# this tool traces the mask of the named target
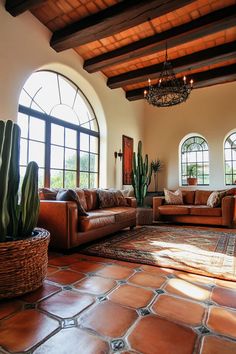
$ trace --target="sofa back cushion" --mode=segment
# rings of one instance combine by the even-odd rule
[[[96,209],[98,209],[99,206],[97,193],[97,189],[83,189],[86,201],[87,207],[86,211],[87,210],[88,211]]]
[[[192,205],[194,204],[195,196],[195,191],[192,191],[182,190],[183,202],[185,204]]]
[[[197,190],[195,192],[195,203],[193,204],[198,205],[207,205],[207,202],[209,197],[212,192],[213,191]]]
[[[87,204],[84,190],[80,188],[75,188],[74,190],[77,195],[81,205],[84,209],[84,210],[88,210],[87,208]]]
[[[39,188],[39,199],[42,200],[56,200],[56,197],[59,189],[51,189],[44,187],[46,188]]]

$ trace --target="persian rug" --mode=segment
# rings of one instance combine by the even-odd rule
[[[216,231],[207,230],[165,226],[145,226],[143,227],[119,232],[114,235],[100,241],[85,248],[82,252],[87,254],[134,262],[175,269],[217,278],[236,281],[236,233],[232,232]]]

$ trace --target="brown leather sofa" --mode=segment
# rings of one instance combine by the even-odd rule
[[[69,249],[94,240],[115,232],[124,228],[128,227],[132,228],[136,226],[136,199],[131,197],[125,197],[127,206],[116,206],[105,208],[99,208],[99,204],[98,195],[96,189],[76,189],[76,191],[79,195],[80,201],[87,215],[80,215],[77,205],[75,201],[58,201],[48,193],[45,197],[40,192],[40,209],[39,213],[38,226],[47,229],[51,235],[50,248]],[[51,198],[54,200],[47,200],[47,198]]]
[[[179,205],[175,205],[165,204],[165,197],[153,197],[153,221],[163,221],[195,224],[216,225],[231,227],[236,227],[236,212],[235,203],[236,199],[234,195],[236,189],[233,189],[226,191],[226,195],[222,198],[220,207],[211,207],[207,206],[207,201],[210,195],[213,191],[198,190],[192,191],[182,190],[183,200],[183,204]]]

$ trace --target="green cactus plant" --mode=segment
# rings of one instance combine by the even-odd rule
[[[14,240],[30,237],[37,223],[39,208],[38,185],[38,165],[33,160],[28,164],[23,181],[21,192],[21,199],[19,203],[18,193],[20,176],[19,171],[20,147],[20,129],[18,125],[9,120],[7,121],[0,121],[0,242],[8,241],[8,236]]]
[[[151,181],[152,171],[151,165],[149,165],[148,160],[148,155],[146,154],[143,162],[142,151],[142,142],[140,141],[138,142],[138,146],[137,159],[135,151],[133,154],[132,167],[132,183],[134,190],[135,198],[136,196],[138,206],[143,206],[148,187]]]

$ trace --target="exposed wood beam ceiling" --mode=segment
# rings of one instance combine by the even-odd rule
[[[51,45],[57,52],[72,48],[84,59],[84,69],[90,73],[101,71],[108,78],[107,85],[111,88],[123,88],[126,92],[126,98],[131,101],[143,98],[143,92],[146,86],[148,77],[155,84],[162,68],[165,55],[165,47],[166,41],[168,46],[168,58],[171,62],[177,76],[187,75],[194,80],[194,89],[228,82],[236,81],[236,0],[114,0],[62,0],[58,1],[48,0],[6,0],[6,9],[14,16],[20,14],[28,9],[45,25],[52,31]]]

